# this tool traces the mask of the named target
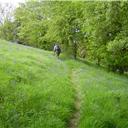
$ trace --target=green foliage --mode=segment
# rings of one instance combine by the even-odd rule
[[[3,26],[2,24],[0,27],[0,38],[6,39],[7,40],[14,41],[16,37],[15,38],[15,33],[16,27],[14,23],[9,21],[5,21]]]
[[[51,2],[50,5],[50,13],[53,15],[49,18],[48,25],[48,29],[47,33],[45,37],[53,41],[54,40],[55,40],[59,42],[63,45],[64,49],[64,51],[66,51],[68,52],[75,57],[77,53],[77,48],[78,44],[82,39],[83,35],[81,29],[82,10],[82,4],[78,2],[73,2],[70,1],[66,2]]]
[[[49,49],[50,48],[49,43],[51,42],[48,42],[45,40],[43,38],[46,32],[45,18],[43,14],[42,4],[41,4],[38,2],[29,2],[27,3],[22,5],[18,8],[16,9],[15,14],[16,22],[17,22],[19,26],[18,27],[18,33],[17,31],[18,38],[17,40],[22,43],[28,45],[45,49]]]
[[[127,71],[128,69],[127,70],[128,66],[128,39],[127,37],[123,37],[121,38],[117,38],[113,41],[109,43],[107,47],[108,53],[106,58],[107,58],[108,65],[109,65],[111,69],[112,67],[112,70],[116,70],[117,69],[121,72]]]
[[[128,65],[123,63],[125,62],[119,60],[128,54],[127,50],[117,57],[114,57],[115,60],[121,68],[119,68],[114,64],[109,64],[113,58],[109,57],[110,53],[108,49],[112,44],[113,48],[117,48],[115,43],[119,44],[120,36],[121,34],[126,41],[128,34],[127,26],[128,28],[128,19],[127,21],[128,13],[128,1],[114,1],[108,2],[104,1],[100,2],[96,1],[92,2],[86,1],[87,2],[81,1],[29,1],[23,4],[22,4],[17,8],[15,10],[14,17],[15,21],[10,21],[8,20],[4,22],[4,25],[0,26],[0,37],[4,38],[8,40],[14,40],[19,43],[45,49],[48,50],[52,50],[53,44],[56,43],[60,44],[64,53],[69,56],[76,58],[77,56],[85,58],[90,60],[98,64],[109,68],[110,69],[114,69],[114,71],[120,70],[122,72],[122,68],[128,70]],[[127,45],[127,41],[126,42]]]
[[[99,64],[106,66],[108,66],[109,69],[113,69],[113,71],[118,71],[123,73],[123,72],[128,70],[128,64],[126,55],[127,56],[128,55],[127,44],[128,44],[127,39],[127,34],[128,34],[126,29],[127,21],[126,16],[127,18],[127,14],[126,10],[127,6],[127,2],[119,2],[121,1],[116,2],[112,1],[114,2],[97,2],[91,3],[93,2],[88,2],[86,3],[88,7],[85,8],[85,16],[87,19],[85,23],[83,23],[84,25],[83,31],[86,31],[87,35],[87,42],[88,40],[87,46],[86,44],[88,58],[91,58],[92,61],[96,61]],[[125,43],[125,49],[124,51],[120,53],[121,49],[119,51],[119,47],[116,47],[120,44],[121,45],[122,43],[122,46],[124,41]],[[116,55],[113,55],[111,52],[112,49],[115,49],[116,53]],[[122,35],[123,33],[123,37],[119,37]],[[123,21],[122,19],[123,16]],[[119,39],[122,38],[121,40]]]

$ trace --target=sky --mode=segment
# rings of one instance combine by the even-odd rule
[[[10,3],[14,5],[15,6],[17,6],[19,2],[20,3],[21,3],[25,1],[26,0],[0,0],[0,5],[2,2],[2,4],[6,3]]]

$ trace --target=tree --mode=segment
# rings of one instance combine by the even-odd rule
[[[14,34],[15,36],[14,32],[15,26],[13,23],[14,19],[13,14],[14,9],[13,5],[7,3],[5,4],[0,4],[0,38],[3,38],[7,40],[13,40],[14,38]]]
[[[81,32],[81,27],[82,11],[83,7],[82,3],[76,2],[67,1],[69,2],[64,2],[60,1],[62,2],[50,2],[49,6],[50,10],[49,10],[51,15],[50,15],[48,23],[48,29],[47,33],[45,37],[53,41],[56,40],[57,42],[61,42],[61,43],[65,49],[68,53],[69,54],[74,56],[74,58],[76,58],[78,47],[78,45],[82,39],[83,35],[82,30]]]
[[[128,14],[127,10],[128,8],[128,2],[126,1],[99,2],[95,1],[95,2],[88,1],[84,2],[80,1],[29,1],[16,8],[13,20],[6,18],[0,27],[0,36],[8,40],[17,40],[17,42],[23,44],[41,48],[48,50],[52,49],[54,43],[56,42],[60,44],[63,50],[68,56],[73,56],[76,60],[77,56],[85,58],[97,63],[98,65],[102,65],[111,69],[115,71],[123,72],[127,71],[128,66],[126,61],[128,52],[127,50],[128,22],[127,18]],[[0,12],[4,15],[3,11]]]
[[[28,2],[24,4],[21,4],[20,7],[15,10],[15,21],[19,24],[18,27],[18,42],[28,45],[35,46],[33,47],[38,47],[46,49],[50,48],[48,46],[48,41],[46,45],[46,40],[45,42],[44,38],[43,38],[46,32],[46,27],[45,22],[46,18],[44,14],[44,9],[43,2],[33,1],[32,2]]]

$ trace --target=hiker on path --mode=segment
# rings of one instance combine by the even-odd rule
[[[55,53],[58,58],[59,58],[60,52],[61,54],[61,49],[59,45],[57,44],[55,44],[53,49],[54,53],[55,56]]]

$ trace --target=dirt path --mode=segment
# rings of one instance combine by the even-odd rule
[[[75,110],[69,122],[69,128],[78,128],[78,124],[80,119],[80,114],[81,100],[81,94],[79,85],[77,85],[75,81],[76,79],[75,80],[76,76],[76,75],[75,71],[72,71],[71,79],[72,85],[73,83],[73,88],[74,88],[76,92],[76,96],[74,106],[75,106]]]

